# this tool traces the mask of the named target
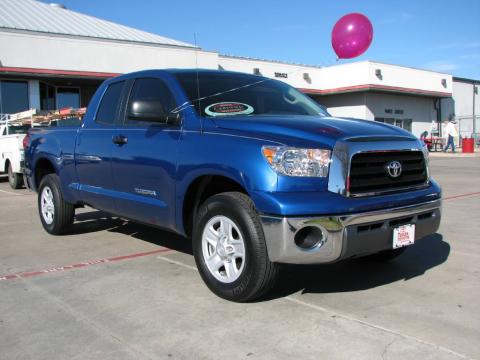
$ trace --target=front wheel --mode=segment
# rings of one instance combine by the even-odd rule
[[[13,171],[11,163],[9,163],[8,170],[8,176],[10,187],[13,189],[19,189],[22,187],[23,183],[23,178],[22,174],[16,173]]]
[[[42,178],[38,191],[38,208],[41,221],[44,228],[48,233],[55,235],[59,235],[67,232],[73,222],[75,210],[75,206],[64,201],[63,196],[58,178],[56,174],[48,174]]]
[[[193,239],[193,248],[196,264],[202,278],[211,291],[225,299],[238,302],[245,302],[257,299],[266,293],[274,284],[278,271],[278,265],[269,261],[262,227],[252,201],[247,195],[236,192],[228,192],[212,196],[205,203],[201,205],[196,218]]]

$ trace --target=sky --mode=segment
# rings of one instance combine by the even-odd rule
[[[361,0],[308,1],[300,0],[255,1],[247,0],[225,1],[201,0],[157,1],[137,0],[57,0],[69,9],[182,41],[193,43],[196,34],[197,43],[201,48],[225,54],[321,66],[336,65],[336,56],[331,46],[331,31],[336,21],[346,13],[359,12],[367,16],[373,24],[374,32],[373,41],[368,51],[352,61],[371,60],[444,72],[460,77],[480,79],[480,0],[402,0]],[[351,60],[341,60],[337,63],[347,62]]]

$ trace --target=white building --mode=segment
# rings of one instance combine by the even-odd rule
[[[327,107],[334,116],[353,117],[390,123],[405,128],[419,136],[424,131],[430,131],[432,120],[437,121],[442,118],[439,107],[440,99],[452,97],[452,76],[447,74],[375,62],[367,61],[324,67],[312,67],[300,65],[286,64],[277,62],[225,56],[221,55],[219,59],[220,68],[259,74],[285,81],[311,96]]]
[[[218,54],[202,50],[192,45],[74,12],[57,5],[51,5],[35,0],[0,0],[0,113],[8,113],[20,111],[26,108],[38,108],[47,110],[71,106],[76,107],[85,107],[98,86],[107,78],[122,73],[151,68],[184,67],[218,68]]]
[[[480,98],[479,91],[480,81],[462,78],[454,77],[453,81],[452,98],[445,99],[442,103],[442,113],[444,113],[446,118],[453,115],[458,124],[460,136],[465,137],[469,137],[475,133],[477,138],[480,138]]]
[[[337,65],[323,68],[272,61],[222,55],[189,44],[71,11],[58,5],[52,5],[34,0],[0,0],[0,113],[11,113],[31,108],[36,108],[48,110],[65,107],[82,107],[87,105],[95,90],[104,79],[122,73],[151,68],[190,68],[195,67],[231,70],[257,74],[285,81],[311,96],[326,106],[333,115],[382,121],[406,128],[418,136],[425,130],[430,131],[432,120],[439,121],[445,117],[443,102],[452,98],[452,94],[458,86],[453,84],[452,76],[448,74],[368,61]],[[453,94],[456,104],[462,102]]]

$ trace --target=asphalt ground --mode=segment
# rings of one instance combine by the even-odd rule
[[[397,259],[388,263],[374,263],[360,259],[324,266],[290,266],[283,268],[280,282],[268,298],[249,304],[230,303],[214,296],[202,282],[196,270],[188,241],[173,234],[116,218],[92,209],[83,209],[78,212],[72,234],[58,237],[48,235],[41,227],[37,212],[36,195],[26,190],[11,191],[5,178],[0,181],[0,359],[292,359],[447,359],[480,358],[480,157],[467,158],[443,156],[431,158],[431,173],[442,185],[444,193],[443,219],[439,232],[418,242]]]

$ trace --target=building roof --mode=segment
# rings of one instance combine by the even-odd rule
[[[275,64],[288,65],[299,66],[311,68],[320,68],[324,67],[320,65],[305,64],[279,60],[269,59],[265,59],[252,57],[242,56],[227,54],[220,54],[219,56],[223,58],[231,59],[235,59],[251,61],[257,61],[271,63]]]
[[[472,84],[480,84],[480,80],[468,78],[458,77],[456,77],[454,75],[453,80],[459,82],[464,82]]]
[[[6,29],[75,36],[102,39],[132,42],[185,47],[196,47],[190,44],[118,24],[69,10],[58,4],[49,4],[34,0],[0,0],[0,29]]]

